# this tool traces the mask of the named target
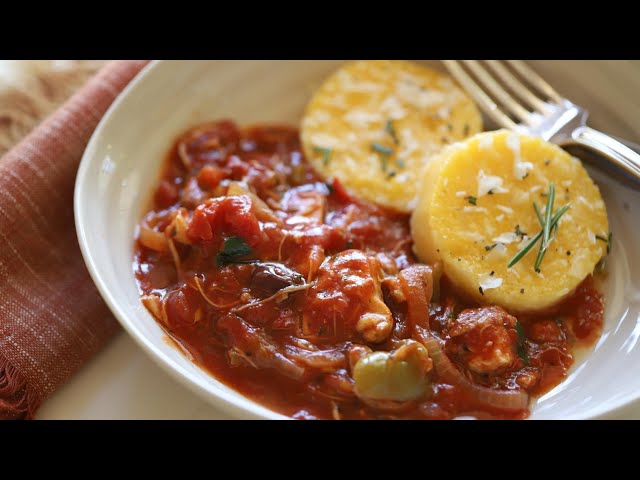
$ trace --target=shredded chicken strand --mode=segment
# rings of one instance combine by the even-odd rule
[[[227,309],[237,305],[239,301],[232,302],[225,304],[221,305],[214,302],[207,296],[203,290],[199,277],[194,275],[194,281],[196,285],[197,289],[207,303],[218,309]]]
[[[248,303],[239,307],[232,309],[232,312],[237,313],[251,307],[259,305],[273,300],[277,300],[281,296],[285,295],[310,288],[312,284],[306,283],[302,285],[293,285],[280,290],[274,294],[267,298],[252,303]]]

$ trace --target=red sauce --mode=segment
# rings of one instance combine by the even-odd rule
[[[216,378],[259,403],[293,418],[409,418],[442,419],[470,414],[477,418],[525,418],[529,410],[498,399],[487,400],[483,392],[537,395],[560,383],[573,363],[572,346],[592,342],[601,334],[604,303],[590,276],[553,314],[514,317],[498,307],[473,305],[463,300],[445,277],[438,279],[438,268],[420,265],[412,253],[408,217],[351,197],[337,179],[325,184],[306,162],[301,151],[297,129],[285,126],[260,126],[242,130],[229,120],[195,127],[178,138],[170,152],[149,211],[141,223],[136,244],[135,271],[145,305],[173,338]],[[427,382],[421,394],[408,400],[382,401],[362,393],[354,380],[354,365],[367,351],[397,352],[411,343]],[[417,355],[427,337],[437,342],[426,357]],[[441,348],[444,356],[433,355]]]

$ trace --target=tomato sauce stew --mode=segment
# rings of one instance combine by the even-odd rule
[[[338,179],[322,182],[305,160],[296,127],[264,125],[241,129],[228,119],[195,127],[179,137],[171,148],[149,211],[140,223],[137,233],[134,268],[144,304],[168,334],[190,354],[194,361],[224,383],[271,410],[299,419],[447,419],[463,416],[479,418],[526,418],[531,397],[549,390],[563,380],[573,362],[572,349],[577,345],[589,345],[601,334],[604,304],[591,276],[564,303],[546,314],[514,315],[497,306],[478,305],[462,298],[436,265],[419,264],[413,253],[408,217],[355,198],[344,189]]]

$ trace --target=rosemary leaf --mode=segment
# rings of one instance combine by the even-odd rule
[[[382,170],[386,173],[388,167],[389,157],[393,152],[392,149],[380,144],[376,143],[371,143],[371,150],[379,154],[381,163]]]
[[[325,166],[329,164],[331,157],[332,153],[333,153],[331,148],[321,147],[313,147],[314,152],[322,154],[322,161]]]
[[[552,219],[555,197],[555,186],[552,181],[549,186],[549,192],[545,214],[544,232],[543,239],[543,244],[545,250],[548,246]]]
[[[552,181],[549,186],[549,192],[548,194],[543,227],[543,235],[542,240],[538,254],[534,264],[534,269],[536,272],[540,272],[540,265],[544,257],[550,241],[550,233],[555,197],[555,186]]]
[[[376,143],[372,143],[371,145],[371,149],[376,152],[379,153],[387,155],[391,155],[394,151],[392,149],[383,145]]]
[[[389,119],[386,123],[385,127],[385,131],[391,136],[394,142],[394,144],[398,145],[399,144],[399,140],[397,136],[397,133],[393,124],[393,120]]]
[[[533,202],[533,206],[540,224],[542,228],[544,225],[544,221],[541,213],[535,201]]]
[[[529,252],[542,236],[542,231],[541,231],[535,236],[511,259],[507,267],[510,268],[513,266]]]

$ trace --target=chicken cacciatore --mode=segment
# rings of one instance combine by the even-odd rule
[[[337,179],[322,181],[303,158],[297,128],[270,124],[243,129],[225,120],[192,128],[176,140],[169,153],[149,210],[138,227],[134,267],[144,305],[181,349],[217,379],[267,408],[297,419],[377,419],[526,418],[529,413],[530,398],[549,390],[563,379],[573,362],[573,347],[592,343],[602,330],[603,301],[589,276],[571,297],[550,312],[514,315],[498,306],[476,304],[462,297],[437,265],[418,264],[414,255],[407,216],[352,197]],[[331,151],[325,151],[325,161],[330,161]]]

